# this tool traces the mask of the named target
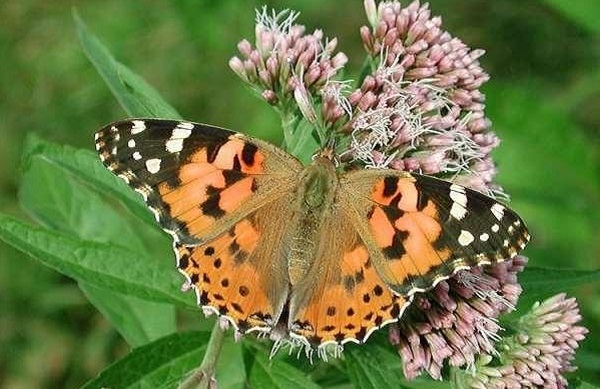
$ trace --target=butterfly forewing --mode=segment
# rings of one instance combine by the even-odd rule
[[[369,246],[374,265],[382,278],[393,291],[400,295],[411,296],[416,292],[428,290],[440,281],[460,270],[475,266],[496,263],[515,256],[527,243],[529,235],[523,222],[515,213],[493,199],[473,190],[428,176],[385,170],[371,170],[351,173],[342,178],[342,197],[358,230]]]
[[[96,147],[105,166],[123,179],[143,196],[148,205],[154,212],[160,225],[180,242],[187,244],[199,244],[222,233],[225,228],[268,202],[279,193],[289,190],[294,184],[294,178],[301,166],[299,162],[282,151],[264,142],[224,129],[196,123],[155,119],[140,119],[117,122],[102,128],[96,135]]]
[[[263,330],[270,328],[280,314],[288,294],[288,279],[279,241],[290,216],[287,196],[295,187],[301,164],[290,155],[267,143],[228,130],[196,123],[155,119],[133,119],[110,124],[96,133],[96,147],[104,165],[142,195],[162,228],[173,236],[178,268],[194,288],[200,305],[229,319],[240,331]]]

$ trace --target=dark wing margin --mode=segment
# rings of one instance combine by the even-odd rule
[[[356,217],[364,217],[369,221],[368,227],[361,230],[363,239],[369,244],[374,265],[383,279],[394,292],[405,297],[430,289],[442,280],[446,279],[460,270],[499,262],[515,256],[528,242],[529,234],[523,221],[517,214],[495,200],[476,191],[433,177],[389,170],[372,170],[362,172],[350,173],[341,179],[344,192],[352,193],[346,200]]]

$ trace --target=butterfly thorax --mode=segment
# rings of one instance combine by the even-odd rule
[[[304,277],[314,261],[315,255],[319,250],[320,246],[327,242],[320,242],[318,238],[323,235],[321,230],[324,226],[323,222],[331,212],[338,184],[338,179],[334,164],[331,160],[325,157],[317,156],[312,163],[303,170],[298,183],[295,204],[296,214],[290,222],[291,224],[288,229],[288,240],[290,247],[288,254],[288,272],[291,285],[295,285]]]

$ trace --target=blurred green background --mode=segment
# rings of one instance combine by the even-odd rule
[[[529,222],[534,241],[526,252],[533,265],[585,269],[600,269],[600,21],[600,0],[527,0],[523,1],[431,0],[432,13],[443,16],[445,28],[474,48],[483,48],[488,52],[481,62],[493,78],[485,87],[489,115],[503,143],[495,154],[500,170],[498,180],[513,198],[512,204]],[[236,44],[242,37],[253,39],[254,8],[265,3],[257,1],[158,0],[148,1],[91,0],[74,2],[81,16],[119,60],[150,82],[186,119],[223,126],[273,140],[280,138],[277,116],[267,105],[254,98],[227,67],[227,60],[236,53]],[[69,1],[22,0],[0,2],[0,212],[21,215],[18,203],[19,169],[22,141],[28,132],[35,132],[49,140],[92,150],[92,135],[99,126],[126,116],[103,81],[85,57],[77,40]],[[127,351],[127,346],[114,329],[87,301],[74,282],[0,243],[0,387],[7,389],[77,387]],[[327,36],[337,36],[350,61],[346,75],[351,78],[358,70],[364,56],[357,30],[366,23],[361,1],[346,2],[341,10],[339,0],[297,0],[266,3],[278,9],[286,7],[302,11],[299,21],[310,29],[323,28]],[[577,359],[582,375],[591,382],[600,382],[600,340],[595,330],[600,328],[600,290],[591,283],[570,291],[581,301],[586,326],[592,330]]]

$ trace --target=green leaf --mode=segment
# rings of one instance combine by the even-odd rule
[[[243,351],[240,343],[234,341],[233,337],[226,335],[223,341],[222,348],[219,354],[219,358],[217,363],[215,376],[217,380],[219,389],[242,389],[245,387],[246,377],[243,355]]]
[[[200,365],[210,334],[203,332],[184,332],[171,335],[144,346],[135,349],[124,358],[116,362],[100,373],[98,377],[85,384],[81,389],[108,388],[117,388],[121,389],[136,388],[176,388],[178,383],[191,371]]]
[[[518,211],[527,223],[533,239],[524,254],[534,259],[542,262],[547,266],[562,266],[567,258],[569,262],[579,264],[594,263],[593,250],[588,249],[590,242],[597,240],[597,226],[600,219],[600,172],[587,134],[572,123],[565,112],[540,98],[541,91],[536,91],[532,85],[529,89],[496,82],[487,92],[488,112],[498,135],[502,140],[502,145],[495,154],[499,171],[498,180],[512,197],[511,207]]]
[[[556,269],[531,266],[527,266],[519,276],[519,282],[522,286],[524,290],[524,294],[529,298],[537,298],[548,297],[552,294],[564,291],[567,289],[576,287],[587,283],[600,281],[600,270],[589,271],[570,269]]]
[[[80,282],[79,287],[90,301],[111,323],[131,346],[138,347],[172,333],[176,332],[175,307],[170,304],[158,303],[116,293],[108,289],[96,287],[86,283]]]
[[[344,352],[346,363],[347,371],[351,381],[357,388],[373,389],[398,388],[408,388],[404,384],[404,378],[401,372],[401,362],[400,358],[389,351],[377,345],[370,345],[369,347],[353,346],[348,347]]]
[[[122,64],[115,60],[109,51],[89,30],[75,10],[73,10],[73,16],[84,52],[103,78],[121,105],[130,116],[141,117],[157,117],[173,119],[180,118],[179,114],[160,96],[158,92],[141,78]]]
[[[82,240],[40,227],[34,227],[7,215],[0,214],[0,238],[14,247],[35,258],[44,264],[62,273],[79,281],[83,281],[95,286],[107,288],[121,293],[153,301],[171,303],[192,307],[196,307],[196,303],[190,294],[185,295],[178,289],[182,278],[175,272],[166,272],[158,265],[144,255],[115,245]]]
[[[172,261],[158,261],[159,258],[173,258],[173,253],[166,249],[169,245],[167,239],[158,239],[164,246],[165,250],[152,250],[157,254],[151,256],[148,250],[152,247],[149,243],[161,237],[157,227],[148,228],[136,218],[127,217],[121,212],[101,199],[92,189],[88,177],[95,174],[82,174],[90,164],[83,163],[75,164],[78,153],[76,149],[49,144],[31,136],[26,143],[22,180],[19,190],[19,197],[21,205],[33,218],[45,226],[85,240],[100,242],[108,242],[139,251],[154,259],[157,265],[163,264],[164,271],[175,271]],[[99,288],[80,282],[80,287],[88,298],[112,323],[131,346],[139,346],[176,331],[174,306],[170,305],[147,301],[117,293],[104,288]],[[144,242],[144,231],[148,232],[148,241]],[[158,319],[148,320],[149,316]]]
[[[278,359],[269,360],[266,353],[259,351],[253,355],[253,362],[248,375],[249,386],[255,389],[259,389],[263,388],[268,389],[274,388],[289,389],[297,388],[315,389],[320,387],[312,381],[300,370]]]
[[[581,27],[586,29],[592,33],[600,33],[600,25],[597,16],[600,15],[600,2],[596,1],[582,0],[544,0],[547,4],[563,14]]]
[[[580,379],[573,379],[575,380],[571,380],[569,387],[571,387],[577,389],[598,389],[599,387],[593,384],[584,381]]]

